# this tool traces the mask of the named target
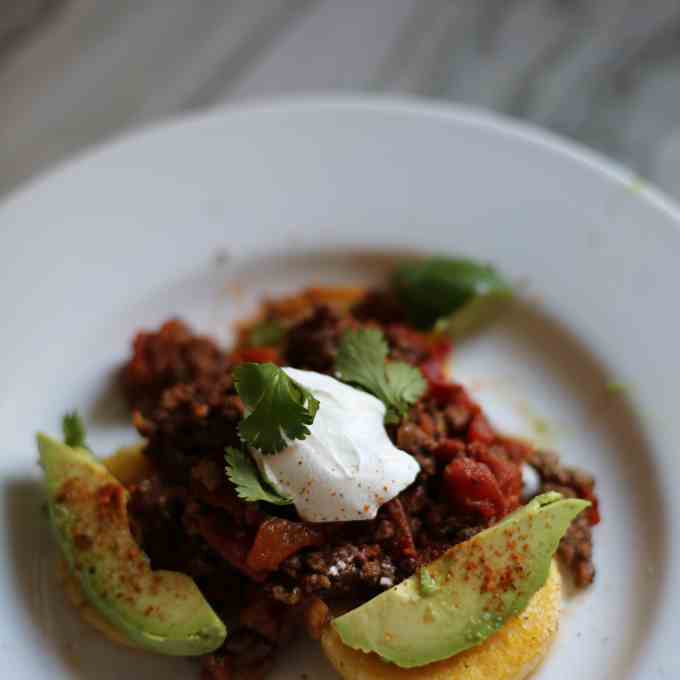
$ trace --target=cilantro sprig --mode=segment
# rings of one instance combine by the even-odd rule
[[[288,505],[293,503],[293,499],[280,493],[264,484],[260,478],[257,467],[249,454],[233,447],[227,447],[225,456],[227,476],[234,484],[237,495],[245,501],[252,502],[262,501],[278,505]]]
[[[306,438],[319,406],[318,402],[309,391],[294,381],[279,367],[270,363],[244,363],[234,367],[233,376],[236,389],[248,412],[247,416],[239,423],[238,430],[242,441],[266,454],[274,454],[285,448],[290,440]]]
[[[387,362],[389,348],[381,331],[371,328],[355,330],[347,330],[341,338],[335,365],[335,373],[340,380],[360,387],[382,400],[387,409],[385,419],[386,423],[396,423],[407,412],[408,408],[420,398],[426,389],[426,383],[419,369],[407,363],[396,361]]]
[[[73,411],[65,414],[62,418],[62,430],[64,442],[68,447],[76,447],[87,448],[86,439],[86,427],[81,417],[77,411]]]

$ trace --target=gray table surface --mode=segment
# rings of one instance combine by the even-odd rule
[[[539,124],[592,146],[628,165],[675,196],[680,198],[680,0],[115,0],[0,0],[0,195],[77,151],[125,130],[182,112],[221,106],[250,97],[327,90],[392,92],[416,94],[486,107]]]

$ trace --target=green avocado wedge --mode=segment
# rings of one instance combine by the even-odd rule
[[[448,658],[482,642],[502,626],[508,618],[524,610],[533,594],[543,586],[548,576],[551,560],[561,538],[571,522],[590,502],[577,499],[564,499],[556,492],[541,495],[497,524],[449,550],[425,568],[427,575],[423,580],[421,571],[348,613],[335,619],[332,623],[345,645],[366,652],[376,652],[384,659],[404,668],[415,667]]]
[[[203,655],[217,649],[226,638],[226,627],[204,598],[193,580],[186,575],[168,571],[152,571],[147,557],[134,541],[129,529],[127,511],[128,492],[86,448],[68,446],[39,433],[37,438],[41,464],[45,473],[50,521],[64,558],[90,604],[113,626],[135,646],[161,654],[181,656]]]

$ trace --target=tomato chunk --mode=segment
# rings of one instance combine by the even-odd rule
[[[479,446],[474,453],[475,460],[486,465],[490,469],[498,484],[500,490],[505,500],[504,515],[519,507],[522,490],[522,476],[520,466],[504,458],[499,453],[494,453],[492,449]]]
[[[246,560],[248,567],[255,571],[273,571],[277,569],[281,562],[305,547],[322,545],[324,541],[323,533],[318,529],[302,524],[279,518],[271,518],[261,524]]]
[[[496,439],[496,434],[484,415],[480,412],[477,412],[473,417],[468,427],[468,438],[469,442],[480,442],[486,444],[492,444]]]
[[[503,516],[506,511],[506,503],[498,482],[487,465],[467,457],[462,457],[453,460],[444,470],[444,477],[445,489],[452,505],[465,512],[473,512],[479,514],[486,520]]]
[[[446,382],[447,378],[447,369],[446,362],[452,348],[452,343],[449,339],[441,338],[433,342],[430,349],[430,354],[428,358],[420,364],[420,368],[430,385]]]
[[[248,537],[245,533],[225,528],[216,516],[204,515],[198,520],[198,530],[210,547],[214,550],[225,560],[254,581],[263,581],[267,575],[260,570],[250,567],[247,563],[247,546],[249,542]]]

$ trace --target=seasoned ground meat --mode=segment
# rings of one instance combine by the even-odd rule
[[[158,465],[167,477],[187,484],[190,468],[198,457],[214,456],[222,462],[226,446],[240,446],[236,426],[243,416],[243,406],[235,392],[230,374],[226,372],[213,379],[203,378],[188,384],[180,383],[166,389],[154,406],[145,414],[135,410],[133,417],[134,423],[141,435],[148,439],[147,453]]]
[[[432,339],[425,334],[400,324],[390,324],[385,327],[385,336],[390,347],[390,357],[394,360],[403,361],[415,365],[423,364],[430,356],[432,349]]]
[[[121,372],[123,389],[131,408],[144,412],[156,405],[160,396],[165,389],[178,383],[187,383],[195,381],[208,382],[228,372],[227,356],[218,347],[214,340],[205,336],[195,335],[187,325],[178,319],[172,319],[163,324],[157,332],[140,332],[134,338],[132,356]]]
[[[402,323],[405,319],[405,312],[392,292],[384,290],[369,291],[352,309],[352,315],[355,319],[366,322],[370,321],[381,325],[386,324]]]
[[[328,306],[322,305],[315,308],[311,315],[292,327],[288,333],[285,345],[285,359],[289,366],[325,373],[332,372],[342,331],[347,327],[347,323],[342,321],[338,314]]]
[[[203,659],[203,680],[263,679],[277,651],[296,629],[306,627],[317,637],[328,616],[328,605],[338,598],[364,601],[402,581],[458,543],[467,540],[514,510],[520,504],[521,468],[526,460],[539,472],[543,491],[551,489],[592,500],[593,512],[575,521],[560,545],[559,554],[575,575],[576,584],[585,585],[593,580],[591,527],[598,519],[593,479],[561,464],[557,458],[497,434],[463,386],[448,381],[445,365],[451,342],[411,328],[393,295],[372,291],[357,302],[358,292],[315,289],[295,298],[268,302],[263,314],[287,329],[279,344],[255,349],[242,343],[231,355],[221,351],[211,339],[193,335],[187,326],[173,319],[155,332],[141,333],[135,339],[132,357],[124,371],[124,384],[137,429],[148,441],[145,452],[153,464],[153,474],[130,489],[131,527],[155,568],[169,568],[191,574],[218,613],[237,610],[239,622],[221,649]],[[230,367],[242,361],[267,361],[332,374],[338,346],[345,329],[367,325],[383,330],[392,358],[418,366],[429,384],[427,391],[398,424],[387,427],[393,443],[416,458],[421,469],[413,485],[381,507],[375,520],[318,524],[303,523],[293,507],[243,501],[224,472],[224,448],[240,445],[237,427],[245,412],[231,380]]]
[[[592,530],[593,525],[599,522],[599,512],[594,491],[595,483],[591,476],[580,470],[564,466],[560,462],[556,454],[543,451],[532,451],[527,461],[537,472],[541,481],[541,486],[538,492],[556,491],[567,497],[585,498],[593,503],[590,511],[579,516],[570,526],[560,544],[558,554],[571,573],[577,586],[584,587],[592,583],[595,576],[592,543],[593,539]]]
[[[361,593],[375,593],[390,587],[396,583],[397,568],[391,557],[384,552],[380,545],[360,545],[346,543],[336,546],[301,553],[288,558],[281,566],[281,575],[271,580],[266,586],[267,591],[276,599],[283,602],[294,592],[299,592],[300,596],[314,594],[326,599]]]

